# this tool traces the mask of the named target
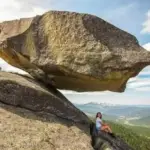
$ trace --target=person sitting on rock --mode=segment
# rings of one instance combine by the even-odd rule
[[[108,126],[110,125],[108,125],[104,123],[103,123],[102,119],[102,115],[99,111],[96,115],[96,127],[97,131],[104,131],[110,133],[112,133],[112,131],[110,127]]]

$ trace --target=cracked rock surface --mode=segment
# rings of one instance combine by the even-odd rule
[[[41,84],[37,82],[32,78],[28,77],[5,72],[0,72],[0,102],[10,105],[27,109],[36,112],[42,112],[55,115],[61,118],[75,122],[82,123],[88,123],[89,121],[88,117],[81,111],[78,109],[57,90],[54,88],[49,89],[42,84]]]

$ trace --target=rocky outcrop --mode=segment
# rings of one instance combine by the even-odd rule
[[[22,33],[26,31],[27,29],[28,28],[29,28],[33,19],[34,18],[25,18],[18,20],[6,21],[2,23],[0,23],[0,41],[2,41],[10,37],[12,37]]]
[[[78,126],[77,123],[75,126],[73,123],[50,114],[39,114],[22,108],[10,106],[0,103],[0,150],[93,150],[92,146],[91,145],[91,139],[88,133],[88,128],[83,126],[83,125]]]
[[[48,89],[44,86],[41,84],[37,82],[35,82],[33,78],[25,77],[14,74],[4,72],[0,72],[0,102],[18,107],[25,108],[29,110],[31,110],[35,112],[42,112],[50,114],[52,114],[61,118],[75,122],[88,124],[89,123],[89,119],[88,118],[84,113],[79,110],[70,102],[58,91],[54,88],[52,87]]]
[[[104,131],[97,132],[95,123],[91,123],[90,126],[90,132],[92,139],[92,145],[95,150],[133,150],[133,148],[132,148],[127,144],[119,137],[114,134],[103,132]]]
[[[94,133],[95,126],[88,118],[84,113],[79,110],[74,106],[58,91],[53,87],[45,87],[43,84],[36,81],[32,77],[28,76],[23,76],[11,73],[4,72],[0,72],[0,150],[7,150],[11,148],[12,150],[19,149],[26,150],[24,149],[49,150],[79,150],[84,149],[89,150],[93,150],[92,145],[95,149],[108,150],[106,149],[115,150],[131,150],[129,146],[120,139],[116,137],[115,138],[105,133],[98,136]],[[92,144],[91,141],[91,136],[92,138]]]
[[[46,88],[43,84],[36,81],[30,76],[23,76],[11,73],[4,72],[0,72],[0,150],[8,150],[11,146],[12,150],[19,149],[26,150],[24,149],[49,150],[71,150],[79,150],[84,149],[89,150],[93,150],[92,146],[96,149],[107,150],[108,148],[111,150],[132,150],[121,139],[112,137],[105,133],[98,136],[93,133],[95,125],[91,122],[85,114],[79,110],[74,106],[58,91],[53,87]],[[91,136],[92,138],[92,144],[91,141]]]
[[[0,24],[0,56],[13,66],[20,68],[28,72],[37,79],[49,84],[53,84],[56,88],[80,91],[102,91],[107,90],[121,92],[125,90],[126,83],[130,77],[137,75],[144,67],[150,64],[150,53],[143,49],[138,43],[137,39],[133,36],[123,31],[99,18],[91,15],[68,12],[50,11],[41,16],[38,16],[34,18],[15,21],[5,22]]]

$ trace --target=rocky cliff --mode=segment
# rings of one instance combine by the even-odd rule
[[[138,43],[136,38],[128,33],[119,29],[103,20],[95,16],[70,12],[50,11],[41,16],[37,16],[30,19],[21,19],[21,20],[5,22],[0,24],[0,56],[12,65],[22,69],[30,73],[31,75],[47,84],[53,84],[56,88],[80,91],[102,91],[107,90],[121,92],[125,90],[126,83],[130,77],[137,75],[144,67],[150,64],[150,53],[143,49]]]

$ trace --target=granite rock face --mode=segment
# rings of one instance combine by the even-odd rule
[[[31,111],[21,108],[3,104],[0,101],[0,150],[55,150],[93,150],[92,146],[91,145],[91,139],[88,133],[88,128],[82,125],[78,126],[68,121],[52,115],[48,114],[40,114],[40,115],[35,112]]]
[[[0,23],[0,56],[13,66],[20,68],[28,72],[37,79],[47,84],[52,84],[55,88],[79,91],[101,91],[108,90],[116,92],[124,92],[128,79],[135,76],[146,66],[150,64],[150,52],[147,51],[140,46],[136,38],[130,34],[118,28],[95,16],[86,14],[82,14],[70,12],[50,11],[41,16],[37,16],[33,18]]]
[[[28,77],[25,77],[10,73],[4,72],[0,72],[0,102],[10,105],[23,108],[34,111],[35,112],[43,112],[48,114],[52,114],[58,117],[75,122],[80,123],[86,124],[90,123],[88,118],[84,113],[79,110],[70,102],[58,91],[54,88],[53,87],[48,89],[44,86],[33,79]]]

